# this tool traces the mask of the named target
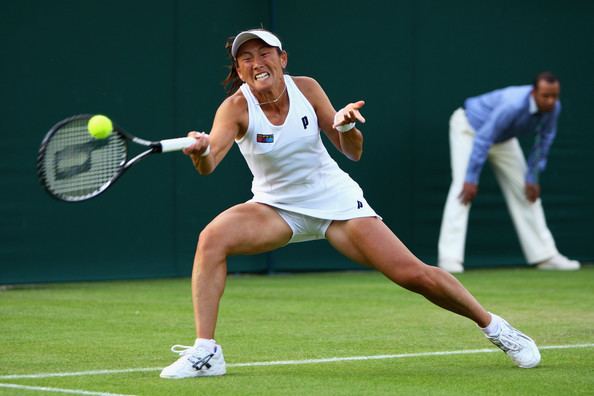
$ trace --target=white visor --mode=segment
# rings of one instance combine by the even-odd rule
[[[232,44],[231,53],[235,59],[240,46],[246,42],[253,39],[260,39],[268,45],[272,47],[276,47],[282,50],[282,45],[279,39],[273,34],[267,31],[261,30],[251,30],[247,31],[244,31],[238,34],[235,38]]]

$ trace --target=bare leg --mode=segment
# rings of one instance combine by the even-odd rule
[[[436,267],[426,265],[413,255],[410,251],[392,232],[381,220],[374,218],[361,218],[345,221],[334,221],[327,231],[326,236],[330,243],[340,252],[351,259],[362,264],[368,265],[378,270],[394,282],[407,289],[420,294],[435,304],[450,311],[471,319],[481,327],[486,327],[491,320],[491,316],[454,276]]]
[[[270,206],[254,203],[245,203],[233,207],[225,211],[218,216],[201,232],[194,260],[194,265],[192,275],[192,294],[197,338],[214,339],[220,299],[224,290],[227,272],[226,260],[228,256],[240,254],[257,254],[278,248],[286,244],[291,237],[292,231],[282,218]]]

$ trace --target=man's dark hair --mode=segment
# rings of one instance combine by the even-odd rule
[[[538,86],[538,82],[543,80],[549,83],[554,83],[559,82],[559,80],[553,73],[548,71],[544,71],[536,75],[533,82],[533,89],[537,90]]]

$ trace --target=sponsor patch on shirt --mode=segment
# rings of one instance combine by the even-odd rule
[[[274,135],[272,134],[257,134],[257,142],[260,143],[273,143],[274,141]]]

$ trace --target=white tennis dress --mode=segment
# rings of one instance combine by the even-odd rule
[[[253,175],[252,190],[254,195],[251,200],[289,211],[321,219],[342,220],[361,217],[378,216],[365,200],[360,186],[344,172],[330,156],[323,144],[316,114],[312,106],[294,83],[293,78],[285,74],[284,78],[290,103],[289,112],[283,125],[274,125],[270,123],[246,83],[240,87],[248,103],[249,123],[246,134],[240,139],[236,141]]]

